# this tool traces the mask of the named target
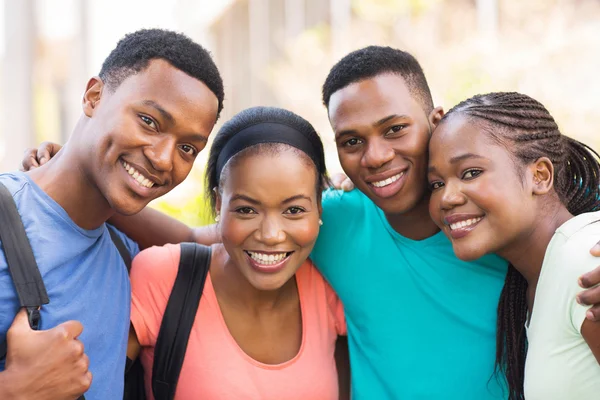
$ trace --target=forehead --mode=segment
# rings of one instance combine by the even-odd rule
[[[316,195],[316,169],[307,162],[303,157],[292,150],[284,150],[276,154],[268,153],[249,154],[238,159],[224,170],[222,180],[224,192],[233,193],[244,193],[264,203],[273,202],[279,203],[283,199],[299,194],[303,194],[309,196]]]
[[[447,159],[467,153],[478,154],[489,158],[496,156],[509,157],[507,149],[492,138],[487,128],[477,121],[461,115],[457,115],[445,120],[434,131],[430,143],[430,162],[439,161],[441,157]]]
[[[339,90],[332,94],[329,104],[329,118],[335,132],[361,126],[369,126],[390,115],[404,115],[414,119],[427,116],[421,106],[410,92],[403,78],[399,74],[389,74],[380,75],[353,83],[344,88]]]
[[[218,100],[215,94],[201,81],[174,67],[166,61],[159,59],[149,61],[147,68],[126,78],[115,90],[114,96],[125,102],[132,102],[152,101],[159,104],[178,119],[190,121],[189,119],[212,120],[213,125],[216,120],[218,108]]]

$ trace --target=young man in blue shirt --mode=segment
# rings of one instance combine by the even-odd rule
[[[117,399],[123,396],[123,376],[129,326],[130,287],[126,267],[111,240],[106,222],[115,213],[130,215],[142,210],[150,201],[168,192],[186,178],[198,153],[206,144],[223,105],[223,84],[217,68],[206,50],[183,35],[163,30],[142,30],[126,36],[105,60],[99,75],[88,80],[82,103],[83,112],[70,139],[58,155],[42,166],[26,173],[6,173],[0,175],[0,182],[6,186],[14,198],[51,302],[41,308],[41,331],[31,332],[19,304],[4,254],[0,251],[0,340],[8,340],[6,363],[0,363],[0,398],[54,399],[75,398],[84,392],[87,399]],[[137,253],[138,246],[121,234],[131,254]]]

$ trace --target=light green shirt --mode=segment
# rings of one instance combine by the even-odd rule
[[[600,239],[600,212],[581,214],[569,220],[558,229],[548,245],[536,291],[533,310],[527,332],[529,345],[525,373],[525,399],[530,400],[584,400],[600,398],[600,366],[581,334],[581,329],[588,307],[581,306],[576,301],[576,294],[582,290],[577,283],[579,276],[598,266],[598,259],[588,252]]]

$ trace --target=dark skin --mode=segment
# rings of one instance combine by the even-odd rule
[[[99,227],[117,212],[127,215],[140,211],[152,200],[166,193],[182,181],[190,171],[197,153],[204,148],[217,117],[218,99],[204,84],[161,60],[152,60],[146,69],[125,79],[117,88],[107,88],[99,77],[89,79],[82,101],[82,114],[69,141],[57,156],[28,172],[34,182],[62,207],[77,225],[85,229],[93,229]],[[74,399],[87,390],[93,378],[87,368],[89,363],[82,344],[77,339],[82,329],[80,322],[70,321],[47,331],[32,331],[18,314],[8,333],[6,370],[0,373],[0,398]],[[144,176],[138,182],[125,170],[124,161]]]
[[[293,151],[285,151],[277,155],[259,155],[244,157],[225,170],[224,186],[218,189],[216,212],[220,215],[219,230],[221,244],[213,245],[213,257],[211,261],[210,275],[222,314],[230,334],[242,350],[253,359],[265,364],[281,364],[294,358],[300,350],[303,336],[302,316],[295,273],[308,257],[318,235],[321,209],[316,191],[316,176],[314,167],[309,160]],[[246,251],[291,253],[284,269],[275,273],[266,273],[256,269],[248,258]],[[132,328],[130,335],[128,356],[135,357],[139,354],[140,346]],[[347,364],[340,369],[340,384],[348,385]],[[341,398],[345,398],[348,388],[340,386]]]
[[[429,216],[428,209],[428,192],[426,184],[427,149],[431,132],[443,116],[443,109],[435,108],[429,112],[424,111],[424,107],[411,94],[402,77],[395,74],[385,74],[351,84],[332,94],[329,105],[329,117],[334,133],[341,165],[350,180],[378,206],[383,210],[392,227],[403,236],[416,240],[422,240],[436,233],[438,229]],[[377,188],[374,184],[399,174],[403,174],[398,180],[382,188]]]
[[[473,260],[490,253],[496,253],[510,262],[528,282],[527,299],[529,311],[533,313],[536,289],[547,247],[558,228],[573,217],[562,203],[553,188],[554,166],[548,158],[543,157],[525,166],[516,165],[507,148],[481,134],[481,128],[478,124],[459,115],[451,118],[438,127],[431,141],[430,152],[429,181],[432,187],[430,207],[432,218],[451,239],[456,255],[463,260]],[[580,331],[597,359],[600,363],[600,323],[585,319]],[[459,221],[472,221],[478,220],[467,228],[451,228]]]

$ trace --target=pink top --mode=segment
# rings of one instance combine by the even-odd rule
[[[252,359],[239,346],[229,332],[222,315],[209,274],[194,322],[176,392],[175,400],[198,398],[203,399],[251,399],[326,400],[338,398],[338,380],[334,357],[335,343],[338,335],[346,335],[346,328],[342,306],[333,291],[318,272],[311,261],[307,260],[296,273],[302,316],[303,335],[300,350],[293,359],[278,365],[267,365]],[[146,249],[134,258],[131,274],[132,297],[131,320],[143,349],[140,356],[145,373],[146,391],[150,399],[153,399],[150,382],[155,345],[163,314],[177,274],[181,248],[176,244]]]

